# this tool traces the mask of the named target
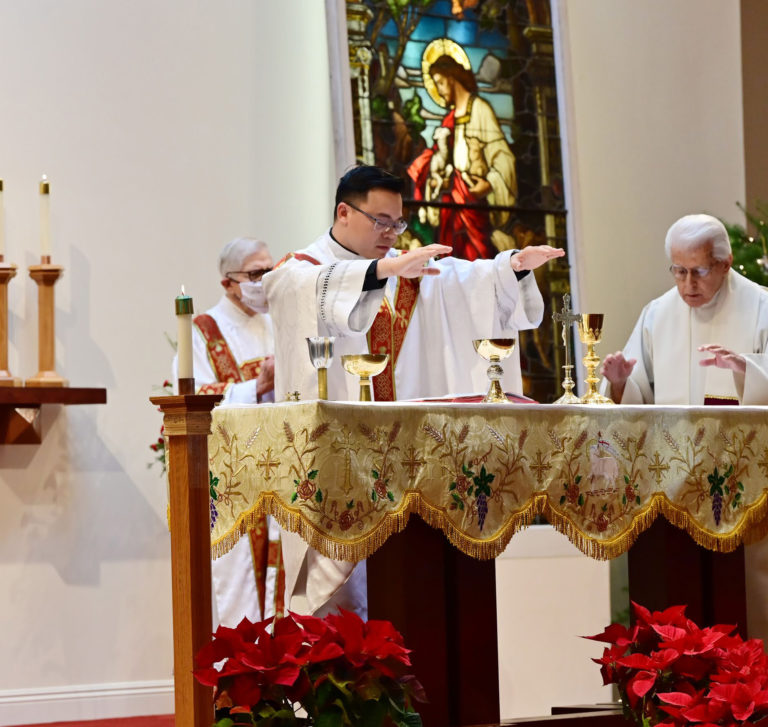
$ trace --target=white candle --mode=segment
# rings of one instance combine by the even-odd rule
[[[5,249],[5,226],[4,209],[3,186],[3,180],[0,178],[0,260],[4,259]]]
[[[178,379],[190,379],[194,377],[193,368],[192,341],[192,329],[193,299],[185,294],[183,285],[180,294],[175,300],[175,306],[178,328],[178,343],[177,347],[178,373]]]
[[[39,183],[40,199],[40,230],[41,256],[51,256],[50,228],[50,184],[45,174]]]

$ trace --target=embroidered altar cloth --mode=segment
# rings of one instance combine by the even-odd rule
[[[212,555],[225,554],[260,514],[268,513],[323,554],[339,560],[360,561],[376,551],[389,536],[402,530],[413,513],[443,531],[453,545],[472,557],[483,559],[499,556],[515,533],[542,515],[589,557],[604,559],[619,556],[661,514],[708,549],[727,552],[768,533],[768,417],[763,407],[582,406],[422,403],[380,403],[310,401],[252,406],[219,406],[214,411],[210,439]]]

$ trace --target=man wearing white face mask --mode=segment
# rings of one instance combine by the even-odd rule
[[[194,356],[194,376],[199,394],[223,393],[223,403],[253,403],[274,401],[274,339],[271,319],[267,312],[267,301],[263,292],[261,278],[274,264],[266,243],[252,238],[237,238],[226,244],[219,257],[219,268],[224,295],[214,307],[194,318],[193,350]],[[174,381],[177,362],[174,360]]]
[[[265,242],[251,238],[237,238],[226,244],[219,256],[220,281],[225,292],[217,304],[203,314],[195,317],[193,330],[194,376],[199,394],[223,393],[223,403],[253,404],[274,401],[274,336],[266,299],[262,289],[261,277],[273,268],[273,260]],[[283,611],[284,575],[279,528],[270,516],[255,524],[246,537],[242,537],[230,552],[212,562],[212,575],[218,623],[234,628],[245,615],[254,622]],[[176,381],[177,362],[174,358],[173,369]]]

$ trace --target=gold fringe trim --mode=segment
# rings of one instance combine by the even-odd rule
[[[588,557],[599,560],[613,559],[629,550],[641,533],[648,529],[660,514],[677,527],[685,530],[696,543],[710,550],[726,553],[731,552],[744,543],[755,543],[768,533],[768,496],[766,492],[743,513],[737,526],[728,533],[712,532],[698,524],[686,510],[672,503],[662,494],[655,494],[645,509],[633,518],[629,526],[612,538],[600,539],[583,531],[568,517],[552,507],[547,493],[535,493],[526,504],[507,518],[502,528],[489,539],[474,538],[461,531],[449,517],[445,508],[433,505],[422,498],[419,492],[405,491],[399,510],[384,515],[371,531],[357,538],[341,539],[330,535],[305,517],[299,509],[286,506],[273,491],[261,492],[253,507],[241,515],[232,529],[211,544],[212,558],[218,558],[230,551],[242,535],[253,529],[262,515],[272,515],[283,529],[297,534],[313,548],[325,556],[339,561],[358,562],[369,557],[381,547],[389,537],[404,530],[412,513],[418,515],[429,525],[442,531],[451,544],[470,557],[481,560],[495,559],[503,552],[514,535],[529,526],[537,515],[544,515],[552,526]]]

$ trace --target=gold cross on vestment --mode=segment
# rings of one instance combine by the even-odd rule
[[[535,471],[536,475],[537,483],[541,484],[545,473],[551,469],[552,465],[546,462],[545,458],[540,450],[536,450],[536,459],[529,465],[531,470]]]
[[[402,466],[408,469],[409,473],[409,479],[413,481],[417,470],[426,462],[418,458],[421,453],[415,450],[414,446],[411,444],[406,454],[406,458],[401,461]]]
[[[277,459],[272,460],[272,454],[273,456],[271,445],[266,451],[262,453],[261,458],[256,465],[264,470],[264,479],[268,482],[271,478],[271,470],[277,468],[282,463]]]
[[[657,484],[660,484],[663,472],[670,469],[670,466],[661,459],[658,451],[656,451],[654,455],[654,461],[648,465],[648,468],[653,474]]]

